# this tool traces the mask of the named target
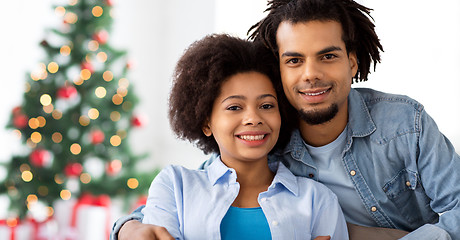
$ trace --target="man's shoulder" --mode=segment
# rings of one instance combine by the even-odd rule
[[[424,111],[423,105],[408,96],[397,94],[386,93],[366,88],[357,88],[351,92],[350,113],[350,122],[352,122],[353,130],[359,129],[361,125],[356,123],[372,123],[373,128],[371,136],[372,140],[378,143],[385,143],[392,139],[407,134],[416,133],[420,131],[420,118]]]
[[[380,110],[383,109],[399,107],[400,108],[409,108],[413,109],[417,111],[423,111],[423,105],[414,99],[408,96],[399,94],[388,93],[369,88],[352,88],[356,91],[356,95],[361,97],[361,98],[368,107],[370,111]]]

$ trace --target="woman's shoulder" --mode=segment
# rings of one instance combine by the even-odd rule
[[[192,169],[179,165],[167,165],[162,169],[158,175],[158,176],[162,175],[173,176],[180,176],[184,177],[193,176],[199,176],[206,175],[206,172],[208,171],[201,169]]]
[[[311,195],[319,200],[321,199],[330,201],[331,200],[336,201],[337,197],[328,187],[321,183],[311,179],[305,177],[297,176],[296,177],[298,183],[299,189],[300,194],[303,195],[307,194]]]

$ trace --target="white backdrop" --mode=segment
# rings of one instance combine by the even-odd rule
[[[167,119],[167,99],[170,87],[170,79],[175,62],[189,44],[207,34],[215,32],[226,32],[245,38],[247,29],[264,15],[266,0],[168,0],[131,0],[127,1],[115,0],[115,22],[110,40],[116,47],[126,49],[134,62],[130,77],[141,101],[138,112],[147,116],[148,122],[144,128],[133,132],[131,136],[131,143],[136,152],[149,152],[150,156],[146,164],[161,167],[170,163],[195,168],[207,158],[189,143],[177,140],[171,133]],[[385,1],[373,0],[360,0],[367,6],[374,9],[373,16],[385,51],[382,55],[383,61],[371,75],[368,82],[357,84],[353,87],[369,87],[384,91],[409,95],[424,104],[429,114],[436,120],[441,131],[451,140],[458,151],[460,151],[460,46],[460,0],[440,0],[435,3],[425,0],[389,0]],[[52,4],[63,0],[19,0],[17,1],[1,1],[0,6],[0,29],[2,33],[0,40],[0,85],[2,90],[0,96],[0,161],[7,161],[13,152],[18,150],[19,141],[8,131],[3,129],[7,122],[11,109],[21,103],[26,72],[34,68],[44,57],[38,43],[45,37],[44,29],[60,23],[51,8]]]

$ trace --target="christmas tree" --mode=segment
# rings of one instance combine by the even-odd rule
[[[13,156],[10,162],[5,166],[8,170],[8,176],[0,186],[0,193],[6,193],[11,200],[10,211],[23,219],[34,204],[39,202],[48,207],[48,217],[53,215],[53,203],[59,199],[66,200],[79,197],[83,194],[104,195],[126,199],[134,199],[136,195],[145,194],[154,176],[152,172],[139,173],[135,163],[145,157],[133,153],[127,140],[131,129],[144,123],[134,112],[137,101],[127,75],[130,65],[125,52],[114,48],[109,44],[110,28],[113,21],[112,14],[112,2],[108,0],[70,0],[67,5],[55,6],[55,11],[63,25],[47,32],[47,37],[40,44],[46,56],[39,69],[28,74],[22,105],[13,109],[8,126],[20,135],[24,150],[21,155]]]

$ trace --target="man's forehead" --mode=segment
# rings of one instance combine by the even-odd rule
[[[279,50],[285,50],[292,51],[291,49],[299,48],[308,49],[315,49],[319,50],[327,47],[334,46],[342,48],[345,44],[342,38],[342,28],[339,22],[333,21],[323,21],[313,20],[306,22],[300,22],[294,23],[286,21],[283,22],[279,25],[277,33],[276,40]]]

